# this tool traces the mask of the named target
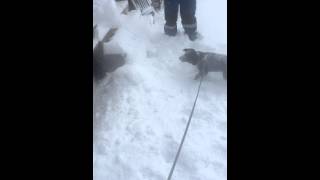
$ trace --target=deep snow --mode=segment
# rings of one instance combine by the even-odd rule
[[[120,28],[113,39],[127,54],[127,63],[102,81],[98,83],[96,90],[96,118],[94,122],[93,156],[94,180],[162,180],[167,178],[169,172],[183,134],[193,103],[199,82],[193,79],[197,71],[194,67],[189,64],[180,62],[178,57],[183,53],[182,49],[191,47],[200,50],[205,50],[227,54],[227,28],[226,24],[227,14],[226,0],[198,0],[197,7],[198,30],[204,38],[200,41],[192,42],[184,35],[180,20],[178,24],[179,34],[175,37],[168,37],[163,34],[163,26],[164,22],[163,13],[157,14],[153,25],[151,17],[142,17],[138,11],[131,12],[127,15],[120,15],[124,3],[115,3],[111,0],[94,0],[94,22],[98,23],[100,37],[109,27],[116,26]],[[209,73],[203,82],[194,115],[172,179],[177,180],[226,180],[227,174],[227,84],[223,79],[221,73]]]

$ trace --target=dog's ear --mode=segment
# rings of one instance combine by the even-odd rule
[[[186,48],[182,50],[184,50],[184,52],[196,51],[194,49],[190,48]]]

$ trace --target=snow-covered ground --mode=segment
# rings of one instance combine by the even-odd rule
[[[120,27],[113,40],[127,53],[127,63],[118,69],[107,78],[98,83],[96,90],[96,118],[93,122],[94,126],[93,153],[94,180],[163,180],[167,178],[184,131],[194,101],[199,81],[192,80],[197,72],[195,67],[187,63],[180,62],[178,57],[182,55],[184,48],[195,48],[196,50],[211,51],[227,54],[227,0],[198,0],[197,7],[198,30],[203,36],[202,40],[192,42],[184,35],[180,20],[178,24],[179,34],[175,37],[168,37],[163,34],[164,16],[162,11],[156,16],[154,25],[150,17],[141,17],[138,11],[131,12],[127,15],[119,15],[124,5],[115,3],[111,0],[94,0],[94,22],[99,23],[99,29],[101,36],[107,27],[114,26]],[[172,179],[177,180],[226,180],[227,176],[227,83],[223,79],[221,73],[210,73],[203,81],[194,115]]]

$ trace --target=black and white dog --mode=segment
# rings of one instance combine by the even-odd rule
[[[199,72],[195,77],[195,79],[200,79],[198,78],[203,77],[209,73],[207,72],[221,72],[223,73],[223,77],[226,81],[227,79],[227,57],[226,55],[208,52],[205,52],[197,51],[193,49],[184,49],[184,55],[182,55],[179,59],[183,62],[187,62],[197,66]]]

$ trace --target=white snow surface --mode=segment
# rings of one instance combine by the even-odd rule
[[[97,84],[96,93],[96,118],[93,123],[93,170],[94,180],[163,180],[167,178],[188,120],[196,94],[199,81],[193,79],[198,70],[190,64],[180,62],[178,58],[182,55],[184,48],[195,48],[196,50],[217,52],[227,54],[227,0],[197,0],[197,9],[198,30],[204,38],[191,43],[185,36],[179,18],[178,23],[179,34],[175,37],[169,37],[163,34],[164,16],[163,11],[156,15],[154,25],[151,17],[142,17],[139,11],[134,11],[126,15],[120,15],[124,4],[113,3],[113,0],[94,0],[94,22],[99,24],[99,31],[102,35],[107,28],[117,26],[119,29],[113,39],[127,54],[127,63],[121,67]],[[210,73],[204,78],[192,121],[173,175],[172,180],[227,180],[227,83],[223,80],[222,73]]]

